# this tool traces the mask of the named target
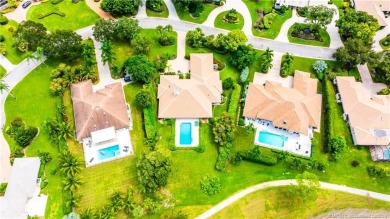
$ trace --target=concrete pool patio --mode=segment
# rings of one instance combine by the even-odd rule
[[[176,119],[175,124],[175,145],[179,147],[195,147],[199,145],[199,119]],[[181,129],[181,125],[186,123],[190,123],[191,125],[191,130],[190,128],[191,136],[191,143],[189,144],[180,144]]]
[[[270,121],[257,119],[245,118],[245,124],[247,125],[252,124],[256,130],[255,138],[254,140],[254,144],[265,147],[273,149],[283,150],[292,153],[304,156],[311,157],[311,140],[308,136],[301,134],[295,133],[291,133],[285,130],[279,129],[274,127]],[[258,142],[260,131],[264,131],[286,137],[288,137],[284,139],[284,146],[282,147],[277,146]],[[313,135],[312,130],[309,129],[309,135]]]

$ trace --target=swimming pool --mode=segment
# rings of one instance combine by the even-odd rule
[[[383,151],[384,155],[384,159],[389,160],[390,158],[390,149],[385,150]]]
[[[109,147],[98,150],[98,154],[99,160],[103,160],[114,157],[120,155],[119,145],[115,145],[110,147]]]
[[[192,129],[191,131],[192,126],[191,123],[181,123],[180,126],[180,145],[188,145],[192,143]]]
[[[272,133],[265,131],[260,131],[258,137],[258,142],[273,146],[280,147],[280,148],[284,147],[284,136]]]

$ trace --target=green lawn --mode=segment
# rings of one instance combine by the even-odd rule
[[[382,48],[382,49],[387,50],[389,50],[390,48],[390,34],[388,35],[384,38],[379,41],[380,45]],[[385,45],[386,44],[388,45]]]
[[[239,17],[239,22],[234,24],[223,21],[223,17],[230,11],[225,11],[221,13],[216,17],[216,18],[214,22],[214,26],[218,28],[229,30],[233,30],[240,29],[240,30],[243,28],[244,24],[244,20],[243,16],[239,13],[237,11],[238,19]]]
[[[144,35],[150,39],[151,41],[151,45],[150,47],[151,49],[148,55],[149,60],[155,60],[158,55],[165,53],[173,54],[177,55],[177,40],[175,40],[176,44],[169,46],[161,46],[158,41],[159,36],[156,31],[155,29],[142,29],[140,33],[140,34]],[[113,43],[114,47],[114,51],[116,59],[113,63],[115,65],[122,67],[125,60],[132,55],[133,55],[133,52],[130,43],[123,41],[114,41]],[[173,36],[177,39],[177,32],[173,32],[172,35]]]
[[[218,7],[217,5],[213,4],[204,4],[204,10],[200,16],[198,17],[194,17],[187,11],[180,9],[179,10],[175,4],[175,8],[180,19],[183,20],[191,22],[200,24],[207,20],[208,15],[212,12],[211,11],[217,7]]]
[[[254,192],[242,198],[223,209],[212,217],[210,218],[267,218],[267,216],[271,218],[283,218],[287,219],[298,218],[310,218],[330,211],[336,209],[354,208],[358,209],[362,208],[367,209],[390,209],[388,202],[378,200],[346,193],[329,190],[319,190],[318,197],[314,204],[310,206],[293,205],[287,195],[288,191],[288,187],[279,187],[277,188],[271,188]],[[271,205],[266,207],[266,201],[270,201]]]
[[[167,7],[165,3],[163,1],[162,4],[163,2],[164,11],[162,12],[157,12],[153,11],[148,8],[146,8],[146,10],[147,16],[152,17],[158,17],[167,18],[169,16],[169,12]]]
[[[293,11],[289,10],[282,15],[277,15],[274,20],[270,29],[260,31],[253,28],[252,29],[253,36],[257,36],[270,39],[275,39],[278,35],[283,24],[286,20],[292,17],[292,12]],[[272,10],[273,5],[273,1],[267,0],[261,0],[258,2],[256,2],[252,0],[243,0],[243,1],[246,5],[251,15],[252,21],[252,28],[253,26],[253,24],[257,21],[258,17],[257,13],[257,9],[262,9],[266,12],[271,12]]]
[[[15,31],[16,30],[18,26],[17,22],[13,20],[9,20],[8,24],[4,25],[0,25],[0,33],[5,37],[5,41],[3,43],[7,51],[6,57],[11,63],[16,64],[20,63],[27,55],[27,53],[20,52],[16,47],[13,47],[14,41],[12,34],[14,34],[8,30],[12,27]]]
[[[60,29],[77,30],[82,28],[93,24],[100,19],[99,16],[86,5],[85,1],[81,1],[75,4],[70,0],[65,0],[55,5],[49,2],[44,3],[37,5],[31,6],[28,10],[27,15],[27,19],[42,23],[50,31],[58,30]],[[59,8],[57,10],[66,14],[65,18],[54,14],[39,20],[38,16],[41,14],[44,14],[55,10],[55,8]]]
[[[318,46],[329,47],[330,45],[330,37],[327,31],[323,29],[320,29],[319,32],[320,36],[323,40],[322,42],[313,40],[309,40],[303,39],[296,37],[291,36],[292,31],[293,32],[295,23],[294,25],[289,28],[288,32],[288,36],[289,42],[299,44],[310,45],[314,46]]]
[[[6,126],[16,117],[22,118],[27,125],[32,126],[39,127],[39,134],[37,137],[27,149],[26,155],[30,157],[33,156],[37,156],[37,150],[44,151],[51,153],[53,160],[46,165],[46,174],[50,184],[40,192],[44,194],[48,194],[48,200],[46,208],[46,218],[62,218],[63,213],[63,200],[61,186],[61,178],[59,174],[54,175],[50,174],[51,171],[57,168],[58,158],[58,150],[57,146],[51,144],[47,132],[43,127],[42,123],[49,118],[55,117],[56,111],[57,98],[52,95],[49,90],[50,80],[50,73],[53,68],[57,66],[58,63],[46,61],[47,65],[41,65],[34,70],[21,81],[12,91],[17,99],[15,100],[9,96],[5,102],[6,122]],[[13,139],[11,139],[4,133],[12,152],[13,148],[18,147]]]
[[[7,73],[6,69],[2,66],[0,64],[0,79],[2,79]]]

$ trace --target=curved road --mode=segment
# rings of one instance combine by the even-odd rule
[[[224,208],[228,206],[239,199],[253,192],[263,189],[273,187],[283,186],[287,186],[292,184],[296,185],[297,184],[295,180],[277,180],[279,181],[274,181],[262,183],[251,187],[244,190],[228,198],[221,202],[202,214],[197,217],[197,219],[203,219],[208,218],[215,214]],[[319,182],[322,189],[327,189],[332,190],[349,193],[351,194],[369,197],[385,201],[390,202],[390,195],[363,190],[349,187],[340,185],[327,183],[323,182]]]

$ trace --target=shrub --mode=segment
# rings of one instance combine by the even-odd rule
[[[318,162],[318,164],[317,168],[319,171],[323,171],[329,167],[329,164],[320,162]]]
[[[51,0],[52,5],[53,4],[57,4],[63,1],[64,0]]]
[[[204,177],[203,177],[200,183],[201,190],[206,194],[210,196],[217,194],[220,191],[221,187],[220,179],[218,177],[209,175]]]
[[[243,83],[246,81],[249,74],[249,68],[248,67],[244,68],[241,72],[240,78],[240,82]]]
[[[241,94],[241,87],[240,85],[235,83],[234,86],[233,92],[232,92],[228,108],[228,114],[229,114],[234,118],[232,119],[236,120],[238,108],[238,106]]]
[[[209,123],[209,124],[213,125],[215,121],[216,120],[212,117],[208,119]]]
[[[230,152],[230,148],[221,146],[218,150],[219,153],[217,157],[217,163],[216,161],[215,169],[219,171],[223,171],[225,169],[227,161],[228,161]],[[228,144],[230,144],[229,142]]]
[[[146,137],[149,139],[153,139],[156,137],[157,133],[157,129],[156,116],[154,112],[153,107],[149,106],[149,107],[144,108],[143,112],[144,114],[144,122]]]
[[[0,25],[6,25],[8,22],[9,21],[7,17],[5,17],[0,11]]]
[[[367,171],[369,176],[374,177],[376,176],[376,170],[375,166],[367,166]]]
[[[228,79],[227,77],[224,81],[223,79],[223,83],[222,86],[223,84],[223,89],[231,89],[233,86],[234,82],[232,78],[230,76]]]
[[[258,146],[256,146],[250,150],[238,152],[242,159],[248,161],[250,161],[256,163],[263,164],[268,166],[272,166],[277,164],[277,157],[265,155],[261,155],[260,152],[260,150]]]
[[[313,65],[313,69],[316,71],[317,77],[320,81],[322,80],[325,72],[327,68],[327,64],[322,60],[317,60]]]
[[[5,41],[5,37],[2,35],[0,35],[0,42],[4,42]]]
[[[238,125],[241,126],[245,126],[245,120],[242,118],[240,118],[238,122]]]
[[[1,183],[0,186],[0,196],[4,196],[5,190],[6,192],[7,184],[8,183]]]
[[[152,96],[150,92],[146,90],[141,90],[141,91],[137,93],[135,100],[136,103],[143,108],[148,107],[152,104]]]
[[[241,163],[242,159],[241,155],[238,153],[237,152],[232,161],[233,166],[234,165],[239,165]]]
[[[35,127],[27,127],[29,128],[19,130],[15,138],[16,143],[22,147],[27,147],[31,142],[37,134],[38,133],[38,129]]]
[[[290,168],[294,169],[298,169],[302,166],[302,162],[301,159],[297,158],[298,157],[293,157],[292,161],[290,165]]]
[[[352,166],[354,167],[358,167],[360,165],[359,161],[353,160],[351,163]]]
[[[338,161],[340,154],[344,149],[346,145],[346,142],[344,138],[339,136],[336,136],[331,138],[328,144],[330,145],[331,153],[331,160]]]
[[[200,142],[199,146],[194,149],[196,152],[201,153],[205,152],[205,145],[201,143]]]
[[[50,11],[52,12],[43,13],[45,14],[40,14],[38,15],[38,19],[42,19],[49,16],[54,14],[58,15],[62,17],[65,17],[66,15],[65,13],[57,11]]]

